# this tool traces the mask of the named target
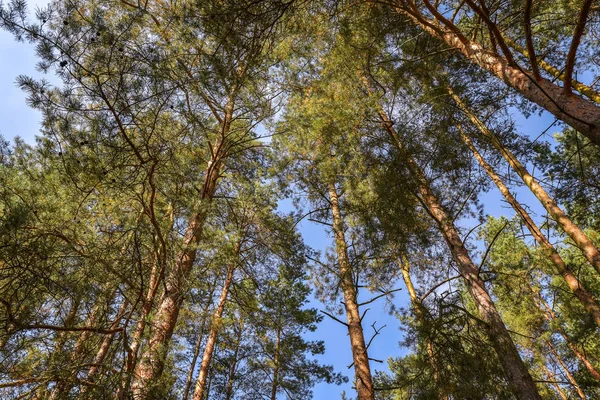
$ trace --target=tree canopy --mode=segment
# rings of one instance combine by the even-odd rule
[[[0,138],[0,397],[9,399],[311,399],[316,385],[342,385],[339,396],[361,400],[474,399],[592,399],[600,397],[600,6],[596,0],[392,0],[388,1],[302,0],[210,0],[195,2],[111,0],[54,0],[32,11],[24,0],[0,1],[0,28],[35,49],[42,78],[20,75],[15,81],[42,117],[35,143],[21,140],[17,131]],[[326,319],[343,327],[348,356],[330,354],[321,323]],[[370,319],[372,315],[396,319],[401,327],[392,344],[380,342],[385,323]],[[317,229],[326,239],[311,247],[307,236]],[[385,350],[387,360],[375,358],[374,349]]]

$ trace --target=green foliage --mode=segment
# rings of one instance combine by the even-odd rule
[[[378,3],[210,0],[197,2],[56,1],[30,15],[24,0],[0,4],[0,28],[36,47],[39,70],[57,76],[51,81],[20,76],[16,82],[26,92],[28,105],[42,112],[41,136],[33,143],[0,141],[0,395],[50,399],[127,397],[142,354],[151,346],[163,297],[168,298],[172,275],[183,286],[171,333],[156,346],[165,371],[152,382],[150,398],[180,398],[193,381],[209,327],[220,327],[210,374],[210,399],[310,398],[316,383],[342,384],[346,379],[318,361],[325,353],[325,342],[311,339],[323,317],[307,302],[316,296],[329,308],[341,312],[339,260],[332,248],[308,249],[296,227],[305,218],[320,224],[329,233],[331,218],[330,187],[339,192],[353,286],[385,296],[386,310],[400,318],[404,328],[403,356],[389,359],[388,371],[374,374],[378,399],[511,399],[509,385],[468,292],[469,281],[456,280],[456,254],[449,252],[422,199],[420,169],[453,224],[457,224],[472,258],[479,256],[481,276],[544,398],[576,394],[574,382],[564,382],[565,368],[589,398],[600,397],[600,385],[592,370],[599,368],[600,340],[597,325],[574,297],[545,253],[527,236],[519,218],[486,218],[480,198],[491,186],[460,137],[459,124],[498,171],[506,171],[501,157],[448,99],[449,84],[519,158],[543,170],[543,184],[595,244],[600,246],[600,149],[570,127],[555,135],[554,142],[542,143],[520,132],[513,115],[518,109],[527,116],[541,110],[425,32],[401,9],[410,3],[420,16],[434,20],[435,6],[455,22],[455,31],[503,57],[500,40],[468,1]],[[562,69],[582,1],[553,2],[533,1],[529,23],[538,58]],[[598,301],[600,280],[581,253],[550,218],[534,216],[569,267]],[[526,48],[523,1],[479,1],[504,38]],[[580,76],[595,75],[598,63],[598,7],[594,2],[575,64]],[[411,264],[417,287],[410,306],[392,301],[404,260]],[[230,267],[235,271],[222,319],[212,317]],[[182,247],[196,255],[190,273],[181,273]],[[515,49],[513,56],[520,65],[529,66],[530,59]],[[296,209],[286,215],[278,210],[284,201]],[[501,177],[518,192],[510,171]],[[386,124],[390,123],[399,137],[390,137]],[[205,190],[214,177],[214,194]],[[201,230],[197,243],[188,239]]]

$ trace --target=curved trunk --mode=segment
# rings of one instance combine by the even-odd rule
[[[600,307],[582,283],[575,274],[567,265],[554,247],[534,222],[528,213],[514,197],[510,191],[493,169],[483,158],[465,132],[458,126],[462,138],[469,148],[481,166],[496,185],[501,193],[523,221],[534,238],[552,262],[571,290],[594,320],[600,328]]]
[[[357,292],[347,251],[342,215],[340,210],[338,193],[333,183],[328,183],[328,189],[333,221],[333,229],[338,260],[340,277],[340,282],[343,293],[346,312],[348,332],[350,337],[356,380],[356,388],[359,400],[375,400],[374,391],[367,349],[365,342],[357,298]]]

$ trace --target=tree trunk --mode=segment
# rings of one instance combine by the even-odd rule
[[[485,49],[479,44],[461,34],[455,26],[449,27],[438,26],[435,22],[426,18],[413,8],[397,6],[396,10],[400,13],[409,17],[426,32],[432,36],[441,40],[451,47],[457,50],[474,63],[496,76],[529,100],[535,103],[586,136],[596,145],[600,145],[600,108],[593,102],[578,95],[565,93],[561,87],[544,78],[535,79],[532,73],[510,62],[506,58]]]
[[[410,265],[407,259],[405,257],[404,261],[400,260],[398,262],[400,266],[404,282],[406,286],[419,325],[424,325],[426,317],[424,307],[416,293],[410,274]],[[425,342],[426,350],[429,357],[428,361],[430,365],[434,381],[436,385],[439,400],[448,400],[448,396],[446,394],[442,383],[441,383],[435,350],[433,343],[427,338]]]
[[[571,290],[594,320],[600,328],[600,307],[575,274],[570,269],[556,250],[539,228],[527,212],[515,198],[507,187],[489,164],[485,161],[472,142],[459,125],[458,128],[464,141],[468,146],[479,163],[496,185],[501,193],[523,221],[534,238],[552,262]]]
[[[158,264],[155,260],[150,276],[148,286],[148,290],[142,304],[142,309],[132,338],[127,350],[127,356],[123,373],[123,381],[121,386],[117,392],[115,397],[120,400],[124,400],[129,392],[133,375],[137,362],[139,349],[142,343],[143,337],[148,319],[153,307],[155,298],[159,288],[160,282],[160,269]]]
[[[199,374],[195,386],[193,397],[194,400],[203,400],[205,391],[208,374],[218,334],[221,327],[222,317],[230,288],[233,281],[234,274],[237,264],[237,259],[228,266],[227,274],[219,300],[215,311],[212,318],[211,328],[207,340],[206,345],[202,359]],[[239,242],[236,246],[236,256],[239,252],[240,248]]]
[[[505,147],[494,134],[463,102],[450,88],[448,88],[451,96],[459,107],[471,121],[502,155],[542,204],[547,211],[565,232],[583,252],[585,256],[599,274],[600,272],[600,253],[591,241],[579,227],[573,223],[556,203],[543,188],[527,170],[516,158],[512,152]]]
[[[0,334],[0,350],[1,352],[4,348],[6,344],[10,339],[16,328],[15,324],[11,322],[10,321],[7,325],[6,329],[4,334]]]
[[[554,388],[557,393],[558,393],[562,400],[569,400],[569,399],[564,392],[556,382],[556,378],[555,374],[552,373],[545,364],[543,364],[543,368],[545,372],[546,376],[548,380]]]
[[[211,291],[209,297],[203,310],[203,314],[201,328],[200,328],[192,359],[185,386],[183,395],[182,400],[187,400],[188,398],[193,378],[195,368],[204,335],[205,327],[206,329],[207,314],[210,307],[212,305],[214,293],[215,292],[216,278],[212,285]]]
[[[274,352],[275,352],[274,357],[274,366],[272,386],[271,395],[271,400],[276,400],[277,397],[279,373],[279,355],[280,347],[281,333],[281,329],[279,326],[277,330],[276,342]]]
[[[478,310],[480,317],[485,323],[485,329],[488,337],[497,354],[506,376],[511,389],[517,398],[527,400],[542,400],[533,380],[521,358],[515,345],[494,303],[485,286],[484,281],[480,278],[478,269],[471,259],[453,222],[444,209],[431,189],[423,171],[406,151],[396,131],[393,127],[392,122],[380,107],[379,114],[381,122],[395,145],[401,153],[405,155],[410,170],[417,183],[421,201],[437,224],[449,247],[455,261]]]
[[[574,388],[581,400],[585,400],[587,398],[583,392],[566,365],[556,350],[554,346],[550,340],[547,340],[546,342],[548,346],[554,357],[564,371],[566,375],[568,380]]]
[[[237,368],[239,352],[242,340],[244,321],[242,317],[240,317],[240,324],[238,329],[235,348],[229,371],[226,389],[225,396],[225,400],[230,400],[233,395],[233,386],[235,379],[235,373]]]
[[[91,328],[95,326],[102,311],[102,300],[112,301],[117,289],[109,287],[115,286],[111,283],[110,285],[106,285],[104,289],[109,289],[110,292],[97,301],[87,319],[86,326]],[[84,331],[78,339],[73,349],[69,358],[71,362],[72,366],[81,355],[84,346],[87,344],[89,339],[92,334],[92,331]],[[57,383],[49,399],[50,400],[58,399],[62,397],[63,393],[67,393],[71,390],[75,383],[74,381],[65,381],[67,380]],[[76,377],[80,371],[75,370],[71,372],[72,376]],[[120,309],[117,315],[117,319],[120,315]],[[110,329],[117,328],[115,327],[111,325]]]
[[[48,394],[48,389],[45,385],[41,385],[36,393],[36,398],[51,399],[55,399],[56,393],[60,392],[66,384],[65,377],[55,376],[55,388]],[[73,300],[70,305],[69,311],[65,317],[64,322],[64,327],[69,327],[73,326],[77,319],[78,312],[82,302],[82,296],[78,295]],[[63,353],[63,349],[69,338],[69,332],[65,331],[57,332],[56,336],[54,350],[49,356],[50,363]],[[61,368],[60,373],[64,375],[64,371]]]
[[[553,324],[554,321],[558,321],[556,316],[550,307],[538,293],[536,293],[532,286],[528,284],[533,300],[537,307],[551,326],[555,327],[556,331],[561,335],[569,347],[590,373],[596,380],[600,381],[600,373],[582,351],[580,351],[569,335],[564,330],[559,324]]]
[[[350,338],[354,364],[356,380],[356,388],[359,400],[375,400],[374,391],[367,350],[364,337],[358,303],[356,287],[353,278],[352,270],[348,256],[344,230],[343,218],[340,210],[338,194],[334,184],[329,182],[328,189],[333,220],[333,230],[335,238],[335,242],[338,258],[340,277],[340,283],[342,288],[344,299],[344,304],[346,311],[348,332]]]
[[[93,360],[87,375],[87,382],[93,383],[98,375],[110,348],[117,333],[116,332],[105,335],[97,352]],[[122,320],[128,305],[127,300],[123,300],[115,318],[111,324],[109,329],[116,329]],[[80,397],[84,398],[91,388],[91,385],[85,385],[81,387]]]
[[[194,214],[189,221],[183,239],[183,245],[176,257],[175,264],[166,279],[164,292],[160,301],[153,323],[152,335],[148,340],[147,347],[136,370],[133,388],[135,400],[148,398],[152,382],[157,382],[162,374],[170,340],[177,321],[186,290],[186,283],[194,264],[196,256],[196,246],[200,242],[203,232],[204,224],[208,214],[207,205],[211,203],[216,191],[219,178],[223,167],[226,139],[232,121],[234,105],[231,97],[226,107],[219,137],[213,147],[212,156],[207,168],[199,199],[199,211]]]
[[[572,84],[573,88],[582,94],[586,96],[595,102],[600,104],[600,93],[588,86],[580,82],[573,80]],[[562,81],[566,78],[564,72],[559,70],[542,59],[538,59],[537,62],[538,66],[545,70],[549,74],[553,77]],[[515,42],[511,40],[507,39],[507,43],[513,48],[526,57],[529,57],[529,52],[521,46]]]

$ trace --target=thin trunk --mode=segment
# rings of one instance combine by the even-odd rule
[[[540,78],[539,68],[535,52],[532,35],[531,28],[531,13],[533,0],[525,0],[524,21],[525,36],[529,61],[531,66],[533,75],[536,80]]]
[[[528,285],[533,298],[534,302],[545,318],[551,326],[555,327],[555,329],[562,337],[565,342],[590,373],[596,380],[600,381],[600,373],[582,351],[580,351],[575,343],[571,338],[558,323],[556,324],[552,322],[558,321],[557,317],[549,306],[539,294],[535,292],[532,286]]]
[[[379,115],[382,125],[386,130],[398,150],[405,155],[410,170],[417,183],[420,199],[432,217],[436,222],[450,249],[453,257],[466,284],[468,290],[475,303],[481,318],[485,323],[485,329],[488,337],[498,356],[499,360],[502,365],[511,389],[517,398],[527,400],[532,399],[541,400],[535,384],[520,356],[516,347],[500,315],[479,274],[478,269],[472,261],[456,228],[453,221],[447,214],[430,187],[425,174],[407,152],[388,116],[380,108]]]
[[[71,364],[74,364],[81,354],[84,346],[88,343],[88,339],[92,335],[92,331],[85,331],[79,337],[71,353],[70,358]],[[60,398],[64,393],[68,393],[72,388],[75,382],[64,380],[64,381],[57,383],[49,399],[52,400]],[[91,327],[95,326],[102,311],[102,301],[99,300],[94,306],[87,320],[86,325],[87,327]],[[103,296],[102,300],[112,300],[116,291],[116,288],[112,288],[109,293]],[[114,286],[111,282],[110,286],[106,284],[105,289],[109,289]],[[79,371],[72,371],[72,376],[77,376]],[[113,329],[112,323],[109,329]],[[113,336],[114,334],[108,335]]]
[[[16,328],[16,326],[14,323],[10,322],[7,326],[6,330],[4,334],[0,334],[0,351],[2,351],[9,340],[13,333]]]
[[[116,334],[116,332],[105,336],[100,347],[97,352],[87,376],[88,381],[93,381],[98,373],[105,359]],[[117,328],[123,317],[128,304],[127,300],[124,300],[121,306],[117,316],[109,328],[112,329]]]
[[[209,400],[210,398],[210,394],[212,389],[212,385],[214,376],[214,371],[210,371],[210,373],[207,382],[205,392],[205,398],[202,400]]]
[[[69,311],[66,316],[64,322],[64,327],[71,327],[75,323],[82,301],[81,296],[77,295],[70,305]],[[57,333],[56,340],[53,352],[49,356],[50,360],[50,364],[52,364],[56,357],[62,353],[69,336],[69,332],[64,331]],[[55,399],[55,394],[56,390],[53,389],[49,394],[47,386],[41,385],[39,390],[36,393],[36,398]],[[62,388],[65,383],[65,378],[56,375],[54,380],[56,385],[55,388]],[[61,368],[59,373],[64,374],[64,370]]]
[[[237,260],[231,263],[228,267],[227,274],[219,300],[215,311],[212,318],[211,327],[207,340],[201,363],[199,374],[195,386],[193,397],[194,400],[200,400],[204,399],[205,388],[211,361],[216,344],[217,337],[221,327],[222,317],[230,288],[233,282],[233,277],[237,264]],[[236,255],[239,251],[240,245],[236,244]]]
[[[116,332],[105,335],[97,352],[93,360],[87,375],[87,382],[92,383],[94,382],[99,372],[117,333]],[[123,318],[123,317],[128,306],[128,301],[124,299],[109,329],[113,329],[117,328]],[[86,395],[92,387],[91,385],[83,385],[79,396],[84,399]]]
[[[535,103],[586,136],[596,145],[600,145],[600,108],[593,102],[575,94],[566,94],[561,87],[542,77],[536,80],[532,73],[519,66],[510,63],[506,58],[487,50],[478,43],[465,37],[456,27],[446,20],[447,27],[437,26],[416,9],[397,6],[396,10],[412,19],[418,25],[430,35],[441,40],[451,47],[459,51],[468,59],[499,78],[526,98]]]
[[[517,159],[512,152],[503,145],[495,135],[464,103],[449,87],[450,94],[458,106],[479,130],[503,156],[548,212],[565,232],[582,251],[585,256],[599,274],[600,272],[600,253],[592,242],[578,226],[571,221],[568,217],[537,181]]]
[[[340,283],[342,288],[344,299],[344,304],[346,311],[348,332],[350,338],[354,364],[356,380],[356,388],[359,400],[375,400],[374,391],[367,349],[365,342],[357,298],[357,292],[348,255],[342,216],[339,204],[339,200],[337,191],[333,183],[328,183],[328,189],[333,221],[333,230],[335,238],[335,242],[338,258],[340,277]]]
[[[235,348],[228,375],[226,390],[225,395],[225,400],[231,400],[233,393],[233,386],[235,379],[235,374],[237,367],[238,362],[239,350],[241,346],[243,331],[244,322],[243,318],[240,318],[240,324],[238,329]]]
[[[152,335],[148,340],[147,347],[136,370],[133,390],[135,399],[148,399],[151,383],[158,381],[163,371],[168,348],[179,314],[186,290],[186,282],[192,270],[196,257],[196,248],[202,237],[205,221],[208,215],[207,204],[211,203],[214,196],[224,163],[225,141],[232,121],[234,105],[231,97],[226,107],[220,134],[212,150],[212,156],[207,168],[199,199],[198,212],[193,215],[189,221],[184,235],[182,248],[176,257],[175,264],[166,279],[164,284],[165,288],[154,319]]]
[[[558,393],[562,400],[570,400],[564,392],[556,382],[556,378],[555,374],[552,373],[545,364],[543,364],[543,368],[545,372],[546,376],[548,380],[552,385],[557,393]]]
[[[424,307],[416,293],[410,274],[410,265],[405,257],[404,261],[398,261],[401,268],[402,276],[408,292],[419,325],[424,325],[426,317],[424,311]],[[439,400],[448,400],[448,397],[445,392],[439,376],[439,370],[434,346],[431,340],[427,336],[425,343],[426,350],[429,357],[428,359],[432,372],[434,381],[436,385]]]
[[[600,327],[600,307],[579,279],[567,265],[554,247],[542,232],[527,212],[515,198],[507,187],[489,164],[484,160],[482,156],[477,150],[471,140],[462,129],[459,125],[458,127],[462,138],[468,146],[479,163],[496,185],[501,193],[523,221],[532,235],[554,265],[567,284],[569,288],[596,322],[596,325]]]
[[[186,381],[186,385],[184,389],[184,393],[182,399],[187,400],[189,396],[189,392],[191,388],[194,372],[196,364],[204,336],[204,332],[206,327],[207,315],[209,309],[212,304],[215,290],[216,278],[212,285],[211,291],[209,297],[203,310],[202,324],[200,329],[195,347],[193,356],[188,374]]]
[[[280,347],[281,333],[281,329],[279,326],[277,330],[276,342],[274,352],[274,367],[272,385],[271,396],[271,400],[276,400],[277,397],[279,373],[279,357]]]
[[[127,357],[125,363],[125,368],[123,372],[123,377],[121,386],[118,390],[115,397],[120,400],[124,400],[129,392],[131,383],[138,358],[139,347],[140,348],[147,323],[150,314],[160,285],[160,268],[155,259],[150,275],[148,286],[148,290],[142,304],[142,309],[130,343],[127,349]]]
[[[554,346],[550,340],[547,340],[546,342],[548,346],[554,357],[561,367],[565,373],[569,382],[574,388],[578,395],[580,399],[584,400],[587,398],[583,392],[566,365],[556,350]]]

